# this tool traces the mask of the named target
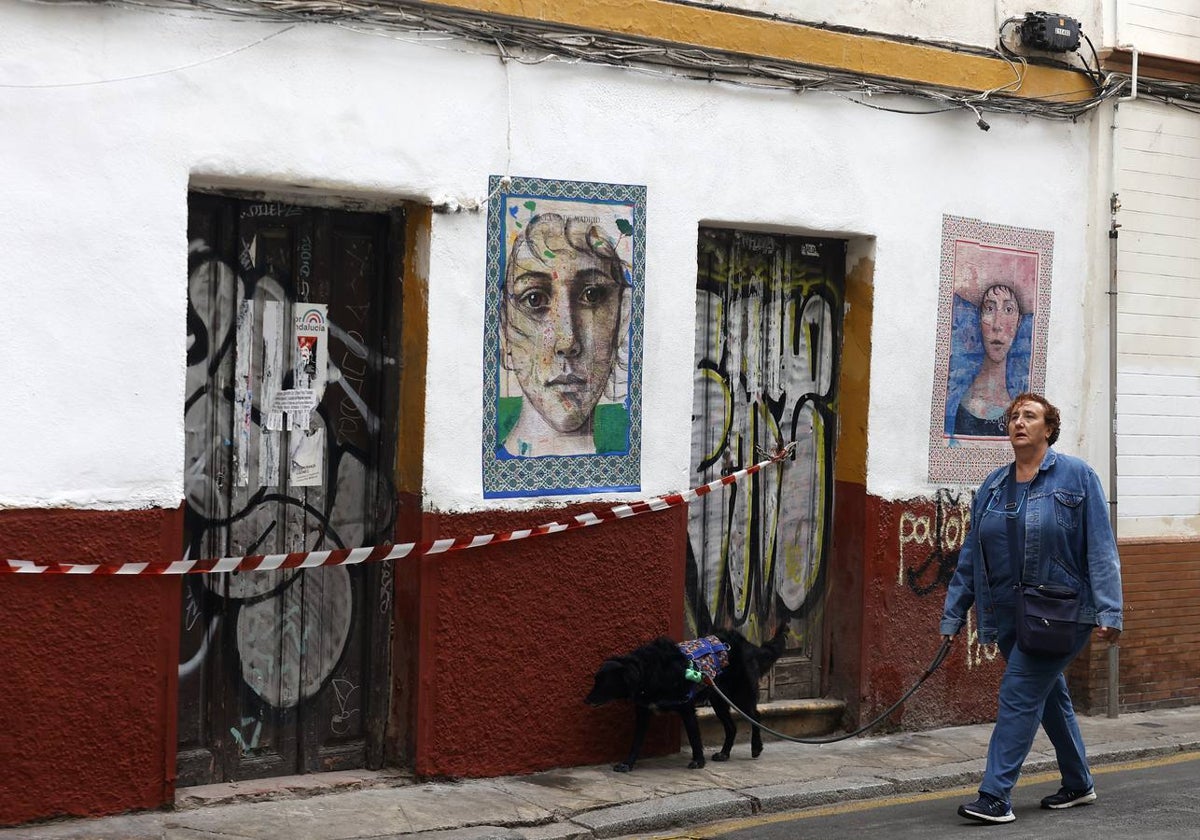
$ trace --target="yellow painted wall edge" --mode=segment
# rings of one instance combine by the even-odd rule
[[[667,0],[438,0],[424,5],[561,25],[596,32],[799,63],[807,66],[979,92],[999,88],[1015,81],[1013,65],[1004,60],[932,45],[898,42],[874,36],[827,30],[798,23],[674,3]],[[1049,67],[1027,66],[1019,90],[1005,90],[1005,95],[1062,102],[1086,100],[1093,92],[1090,81],[1080,72]]]

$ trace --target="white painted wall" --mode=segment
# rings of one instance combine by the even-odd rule
[[[1118,190],[1121,201],[1118,266],[1118,507],[1120,536],[1200,536],[1200,117],[1156,102],[1140,100],[1119,105],[1117,134]]]
[[[123,507],[178,504],[182,490],[186,287],[186,195],[189,183],[227,180],[258,186],[425,201],[481,199],[491,173],[648,185],[642,496],[680,490],[688,485],[697,226],[704,222],[875,238],[876,260],[868,480],[870,492],[893,498],[927,494],[927,447],[937,310],[941,216],[948,213],[1056,231],[1049,392],[1068,414],[1077,414],[1084,397],[1083,309],[1089,132],[1086,126],[990,114],[991,131],[981,132],[968,111],[914,117],[869,109],[832,95],[767,92],[586,65],[502,65],[488,49],[447,39],[387,38],[327,26],[262,24],[121,9],[8,4],[0,5],[0,153],[6,186],[0,194],[0,304],[7,316],[0,349],[8,375],[0,421],[0,506]],[[457,510],[482,507],[480,469],[485,213],[435,214],[429,245],[430,314],[425,491],[430,508]],[[924,102],[876,97],[874,104],[922,111]],[[77,86],[29,89],[42,82]]]
[[[1142,52],[1200,62],[1200,5],[1194,0],[1106,0],[1115,7],[1115,43],[1136,47]]]

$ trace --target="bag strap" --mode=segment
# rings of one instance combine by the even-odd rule
[[[1018,545],[1018,537],[1017,516],[1021,512],[1017,510],[1015,515],[1009,515],[1018,504],[1016,500],[1016,466],[1015,461],[1010,468],[1006,490],[1005,509],[1008,545],[1010,556],[1010,563],[1012,554],[1019,552],[1020,557],[1017,587],[1023,586],[1024,559],[1022,547]]]

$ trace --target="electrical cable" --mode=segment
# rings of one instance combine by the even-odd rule
[[[1008,17],[1001,25],[999,51],[913,39],[913,43],[934,44],[978,55],[991,54],[1011,63],[1015,81],[971,95],[954,88],[859,74],[693,47],[663,45],[614,34],[581,32],[556,24],[428,5],[410,0],[316,0],[96,0],[86,5],[103,5],[191,17],[221,15],[243,20],[330,24],[358,34],[385,35],[387,31],[404,31],[419,36],[413,39],[392,38],[421,46],[479,54],[477,50],[433,44],[427,36],[437,34],[507,51],[508,60],[530,65],[553,61],[619,68],[640,73],[756,88],[831,93],[851,103],[891,111],[846,94],[890,94],[931,100],[941,106],[927,111],[894,109],[898,113],[921,115],[962,108],[972,111],[982,129],[985,124],[979,111],[1021,114],[1046,119],[1074,121],[1128,88],[1128,76],[1101,75],[1095,47],[1088,40],[1098,67],[1096,71],[1084,60],[1083,67],[1065,66],[1087,76],[1097,89],[1094,95],[1080,100],[1077,89],[1035,97],[997,96],[1019,90],[1029,62],[1004,44],[1004,31],[1021,19]],[[1139,81],[1139,95],[1193,113],[1200,98],[1200,85],[1167,82],[1175,87]],[[0,88],[69,87],[125,81],[179,71],[223,58],[257,45],[259,41],[200,62],[146,74],[98,81],[36,85],[0,83]]]
[[[987,110],[1013,111],[1057,119],[1074,119],[1081,112],[1074,103],[1039,102],[1035,100],[1004,102],[990,98],[993,93],[1019,85],[1019,80],[982,94],[965,95],[954,89],[882,78],[869,80],[848,71],[828,70],[695,48],[660,45],[609,34],[584,34],[552,24],[424,5],[407,0],[391,0],[387,5],[366,0],[340,0],[326,3],[307,0],[107,0],[103,5],[194,14],[199,11],[244,19],[336,24],[350,31],[366,33],[362,27],[445,33],[477,43],[503,43],[517,62],[530,61],[511,53],[515,49],[546,53],[531,63],[553,60],[580,61],[647,72],[647,66],[664,68],[666,74],[746,86],[790,88],[797,91],[860,92],[866,87],[876,92],[912,96],[964,107],[965,98],[986,104]],[[1024,74],[1013,68],[1018,80]]]
[[[1105,82],[1102,73],[1101,63],[1096,50],[1089,37],[1084,33],[1083,37],[1090,49],[1095,63],[1095,71],[1088,65],[1086,59],[1081,56],[1079,57],[1090,78],[1092,78],[1098,92],[1103,90],[1105,86]]]
[[[831,744],[854,737],[874,727],[887,718],[917,690],[943,663],[948,656],[954,639],[945,639],[930,665],[917,681],[900,698],[881,714],[868,723],[849,733],[826,739],[806,739],[788,735],[775,730],[756,720],[734,704],[720,689],[710,677],[705,677],[705,684],[712,688],[726,703],[750,723],[784,740],[802,744],[815,745]]]
[[[182,65],[160,70],[120,77],[74,82],[17,84],[0,82],[0,88],[11,89],[46,89],[83,87],[131,81],[179,72],[223,59],[260,45],[293,29],[298,24],[292,24],[282,28],[255,41],[217,55]]]

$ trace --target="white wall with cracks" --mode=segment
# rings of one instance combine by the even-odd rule
[[[865,107],[840,94],[781,92],[679,79],[664,73],[556,62],[504,64],[486,47],[440,36],[366,34],[330,25],[247,22],[183,12],[7,3],[0,10],[0,152],[6,186],[0,196],[0,302],[7,317],[0,344],[6,377],[0,424],[0,507],[128,508],[178,505],[183,495],[187,277],[186,198],[189,185],[220,185],[468,208],[483,201],[491,173],[647,185],[642,494],[649,496],[689,487],[697,233],[701,224],[873,240],[876,245],[867,490],[886,499],[930,494],[926,448],[937,320],[941,218],[946,213],[1055,232],[1049,392],[1067,416],[1079,416],[1087,377],[1083,341],[1091,127],[989,113],[990,132],[979,131],[969,110],[914,116]],[[429,327],[424,504],[445,511],[482,508],[480,457],[486,212],[434,213],[428,244]],[[874,97],[865,104],[921,112],[931,103],[900,97]]]

